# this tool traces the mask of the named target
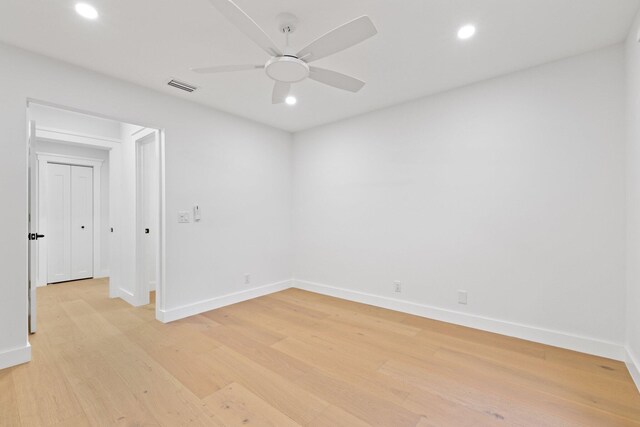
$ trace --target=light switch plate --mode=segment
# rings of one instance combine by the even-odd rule
[[[178,214],[178,223],[190,223],[191,221],[191,216],[189,211],[179,211]]]

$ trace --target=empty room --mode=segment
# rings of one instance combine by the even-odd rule
[[[505,426],[559,427],[640,426],[640,0],[127,0],[0,0],[0,285],[0,426],[243,426],[410,427]]]

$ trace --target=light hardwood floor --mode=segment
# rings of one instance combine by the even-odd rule
[[[165,325],[154,320],[154,305],[136,309],[119,300],[109,300],[104,279],[49,286],[38,290],[39,332],[31,337],[33,362],[0,371],[0,426],[180,425],[252,426],[440,426],[640,426],[640,395],[622,363],[301,291],[289,290]]]

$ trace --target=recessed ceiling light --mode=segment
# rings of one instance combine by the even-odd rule
[[[469,39],[475,35],[476,31],[476,27],[473,25],[465,25],[458,30],[458,38],[462,40],[465,40]]]
[[[87,19],[94,20],[98,18],[98,13],[96,9],[92,6],[88,4],[84,3],[78,3],[75,5],[75,9],[78,14]]]
[[[285,101],[287,103],[285,104],[291,105],[291,106],[296,104],[297,102],[297,101],[296,97],[292,96],[288,96]]]

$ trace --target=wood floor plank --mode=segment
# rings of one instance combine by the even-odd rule
[[[58,349],[55,355],[57,365],[61,368],[84,412],[90,424],[95,425],[104,424],[119,425],[160,425],[152,413],[138,400],[120,377],[118,371],[114,370],[101,355],[103,348],[99,344],[90,346],[72,345]],[[94,368],[100,366],[99,371]]]
[[[271,345],[287,337],[285,335],[281,334],[264,327],[257,323],[243,320],[221,310],[216,310],[202,314],[227,328],[238,333],[241,333],[250,338],[265,345]]]
[[[306,362],[310,364],[327,376],[347,382],[361,389],[366,390],[387,401],[401,405],[410,393],[406,385],[380,375],[377,371],[378,366],[372,367],[358,364],[358,359],[345,354],[328,351],[292,338],[288,338],[272,346],[285,354]]]
[[[276,306],[295,311],[323,313],[325,316],[317,316],[317,318],[323,318],[330,317],[342,323],[346,323],[358,327],[374,328],[379,331],[387,331],[412,337],[417,334],[421,329],[404,323],[386,319],[382,317],[374,316],[364,313],[356,307],[350,308],[344,308],[330,303],[289,298],[287,292],[281,292],[276,294],[270,295],[261,300],[270,307]]]
[[[12,368],[16,400],[22,425],[37,426],[42,426],[62,423],[77,416],[85,415],[83,410],[74,393],[69,383],[56,364],[55,359],[51,359],[47,353],[46,348],[32,346],[32,362]]]
[[[234,315],[249,321],[256,322],[281,333],[294,336],[298,334],[306,334],[310,331],[315,334],[337,341],[358,346],[365,353],[378,354],[382,353],[393,354],[399,358],[421,358],[436,351],[440,348],[423,340],[419,342],[413,337],[385,330],[378,330],[373,325],[345,323],[330,317],[320,320],[313,320],[293,315],[277,308],[269,309],[254,301],[249,301],[232,307]]]
[[[174,377],[159,364],[149,357],[144,350],[137,347],[134,342],[129,342],[129,351],[125,353],[121,352],[107,353],[105,356],[110,367],[115,370],[124,381],[128,390],[152,413],[161,425],[166,426],[186,425],[201,426],[225,426],[222,422],[213,415],[205,412],[200,399],[186,388]]]
[[[437,365],[428,368],[425,364],[419,367],[396,361],[391,361],[381,367],[380,371],[393,377],[405,379],[420,388],[458,403],[465,407],[492,415],[496,418],[505,420],[507,425],[548,426],[558,427],[563,426],[637,426],[638,424],[632,420],[558,398],[548,394],[490,377],[470,377],[453,369],[446,369]]]
[[[317,417],[330,404],[320,397],[306,390],[298,383],[292,382],[270,371],[246,356],[225,347],[221,347],[210,354],[212,362],[226,371],[241,384],[270,405],[300,424],[305,425]]]
[[[300,425],[268,404],[263,400],[241,385],[237,383],[233,383],[228,386],[214,393],[203,401],[208,408],[228,426],[237,426],[246,425],[270,427],[292,427]]]
[[[118,299],[108,299],[108,281],[101,278],[38,288],[39,332],[31,337],[33,362],[0,372],[0,426],[100,426],[104,425],[229,426],[236,425],[358,427],[370,426],[417,427],[497,426],[576,427],[623,426],[640,427],[640,396],[623,363],[614,361],[294,289],[251,300],[167,324],[155,321],[155,297],[149,306],[135,308]]]
[[[419,427],[435,427],[451,425],[456,426],[491,427],[504,427],[510,425],[498,414],[480,411],[475,408],[465,405],[460,402],[453,399],[448,399],[440,395],[424,390],[420,390],[411,394],[402,405],[408,409],[422,415],[417,425]]]
[[[21,424],[16,397],[16,393],[13,382],[13,378],[11,369],[6,369],[4,370],[0,370],[0,426],[17,426]]]
[[[624,362],[585,354],[569,350],[545,346],[546,360],[551,363],[564,368],[573,370],[577,369],[585,371],[588,375],[596,375],[609,381],[614,379],[629,385],[630,374]]]
[[[309,392],[320,397],[334,405],[342,405],[349,408],[349,412],[373,426],[395,426],[400,427],[409,426],[414,427],[419,420],[419,416],[403,407],[376,395],[372,390],[360,387],[344,380],[315,371],[310,371],[298,379],[297,383]]]
[[[367,427],[371,424],[369,424],[351,414],[345,410],[337,406],[331,405],[309,424],[309,427]]]
[[[127,337],[145,350],[150,357],[178,380],[187,389],[200,398],[206,397],[223,387],[231,383],[233,379],[225,374],[210,363],[207,356],[208,352],[218,347],[218,345],[199,333],[189,335],[190,339],[188,343],[172,333],[164,334],[153,326],[148,326],[127,332]]]
[[[290,380],[303,375],[312,369],[308,364],[266,345],[262,344],[234,331],[223,328],[218,328],[204,333],[206,336],[211,337],[223,345],[241,354],[250,355],[252,360],[269,370],[281,376]]]
[[[540,366],[516,367],[501,365],[492,362],[485,359],[466,354],[443,349],[435,354],[435,358],[444,366],[448,366],[471,375],[475,373],[506,381],[553,395],[568,400],[633,419],[640,419],[640,401],[635,394],[635,387],[631,383],[622,384],[617,380],[606,381],[595,375],[578,375],[573,373],[570,378],[548,374],[556,371],[552,369],[544,369]]]

